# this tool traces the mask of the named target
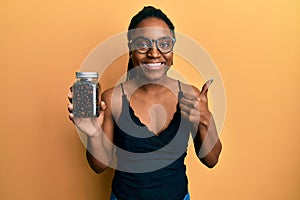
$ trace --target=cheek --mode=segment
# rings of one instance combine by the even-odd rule
[[[141,58],[141,56],[140,55],[136,53],[132,53],[132,62],[134,66],[138,66],[139,65],[139,61]]]
[[[139,64],[138,60],[134,57],[132,57],[132,62],[133,66],[138,66]]]
[[[171,65],[173,62],[173,53],[170,53],[164,56],[166,61],[168,62],[166,63]]]

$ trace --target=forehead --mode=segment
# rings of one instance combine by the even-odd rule
[[[137,36],[142,36],[147,37],[151,39],[158,39],[156,38],[167,36],[171,37],[173,36],[172,32],[169,28],[167,24],[162,20],[154,17],[150,17],[143,20],[138,24],[136,29],[132,30],[131,37],[132,38],[139,37]]]

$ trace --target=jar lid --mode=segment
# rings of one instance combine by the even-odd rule
[[[79,78],[98,78],[98,72],[76,72],[76,77]]]

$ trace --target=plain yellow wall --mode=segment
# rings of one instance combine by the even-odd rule
[[[205,48],[217,65],[224,81],[227,98],[227,115],[221,138],[224,147],[218,165],[213,169],[208,169],[199,163],[191,150],[187,160],[190,193],[193,200],[208,199],[276,200],[283,199],[295,200],[300,198],[300,161],[299,150],[300,130],[299,125],[300,101],[300,3],[296,0],[246,0],[210,1],[196,0],[174,1],[133,1],[76,1],[56,0],[40,1],[36,0],[20,1],[13,0],[0,2],[0,53],[1,121],[0,158],[0,200],[35,199],[54,199],[91,200],[108,199],[112,169],[98,176],[92,172],[85,159],[85,150],[73,126],[68,119],[66,94],[74,79],[74,74],[90,51],[101,42],[113,35],[125,31],[132,16],[145,5],[154,5],[164,10],[173,21],[177,30],[193,38]],[[120,70],[124,70],[126,59],[124,65],[120,62]],[[174,64],[179,65],[181,60]]]

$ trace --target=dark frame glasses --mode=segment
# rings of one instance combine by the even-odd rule
[[[159,38],[156,40],[152,40],[148,38],[143,36],[139,36],[139,37],[133,39],[128,42],[128,44],[130,51],[137,50],[139,53],[144,54],[148,52],[151,48],[153,48],[152,44],[153,42],[156,44],[156,48],[163,54],[164,54],[168,53],[172,51],[176,40],[175,38],[167,37],[168,36]]]

